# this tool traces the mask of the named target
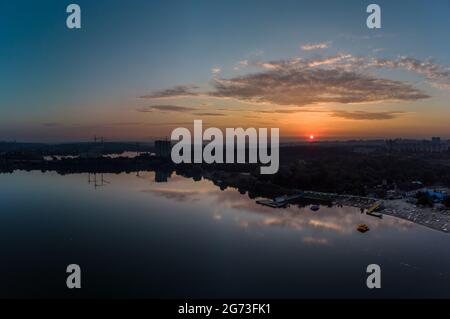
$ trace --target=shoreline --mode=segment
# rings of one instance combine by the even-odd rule
[[[450,209],[442,211],[434,210],[433,208],[425,207],[417,207],[416,205],[408,203],[402,200],[385,200],[385,209],[380,213],[402,219],[436,230],[446,233],[450,233]]]
[[[309,198],[314,198],[317,200],[327,200],[331,201],[333,206],[347,206],[362,209],[368,216],[367,210],[374,205],[381,202],[383,207],[382,209],[376,211],[378,214],[390,216],[409,221],[422,226],[445,233],[450,233],[450,208],[443,210],[437,210],[430,207],[420,207],[414,204],[409,203],[404,199],[399,199],[391,200],[351,195],[343,195],[328,193],[309,191],[303,191],[302,193],[307,195],[304,198],[308,199],[308,195],[314,195]],[[283,206],[273,207],[276,208],[283,208]]]
[[[397,199],[393,200],[370,198],[361,197],[349,195],[340,195],[343,197],[348,197],[340,201],[334,201],[333,204],[353,207],[363,209],[366,211],[372,205],[378,202],[382,202],[384,207],[384,208],[377,211],[377,213],[394,217],[412,222],[424,226],[428,228],[446,233],[450,233],[450,208],[441,211],[428,207],[420,207],[414,204],[409,203],[404,199]]]
[[[141,171],[162,171],[164,176],[160,182],[166,181],[172,172],[182,176],[196,180],[203,178],[210,180],[217,186],[223,189],[230,187],[236,188],[242,194],[247,193],[250,198],[263,197],[268,199],[285,194],[291,195],[302,192],[303,198],[310,201],[328,201],[337,206],[348,206],[358,208],[366,211],[377,202],[382,202],[385,206],[378,213],[402,219],[436,230],[446,233],[450,233],[450,208],[439,210],[427,207],[421,207],[407,202],[405,198],[392,200],[354,195],[308,191],[294,190],[270,183],[265,183],[246,173],[224,172],[219,169],[213,172],[190,165],[172,165],[160,159],[154,158],[150,161],[145,157],[140,159],[123,158],[95,160],[63,160],[53,161],[44,165],[40,162],[32,163],[28,161],[14,164],[0,171],[0,173],[11,173],[15,171],[54,171],[61,175],[83,173],[127,173]]]

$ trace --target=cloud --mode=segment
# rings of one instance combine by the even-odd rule
[[[215,75],[219,74],[222,70],[222,69],[218,67],[215,67],[211,69],[211,73],[214,75]]]
[[[257,110],[256,112],[260,113],[275,114],[285,114],[308,113],[327,113],[334,117],[355,120],[386,120],[395,118],[406,112],[400,111],[386,111],[378,112],[356,111],[326,110],[322,109],[298,108],[296,109],[285,109],[263,110]]]
[[[110,124],[113,126],[132,126],[141,125],[145,123],[137,122],[118,122]]]
[[[450,85],[450,68],[439,64],[431,59],[421,60],[410,57],[402,56],[396,59],[378,58],[373,58],[358,56],[354,56],[350,54],[341,53],[333,56],[317,57],[309,59],[294,58],[286,60],[272,61],[265,62],[261,61],[252,62],[252,65],[269,70],[291,68],[310,68],[319,67],[333,69],[343,69],[348,71],[359,72],[364,71],[370,68],[377,68],[398,69],[410,71],[424,77],[434,87],[442,89],[447,89]]]
[[[393,38],[397,37],[397,35],[392,33],[375,33],[372,35],[364,35],[346,34],[342,34],[338,35],[339,38],[353,42],[365,41],[374,39],[389,38]]]
[[[249,66],[250,63],[249,60],[245,59],[247,60],[242,60],[237,63],[235,67],[233,67],[233,70],[238,71],[241,69],[246,67]]]
[[[199,193],[194,191],[187,190],[171,189],[151,189],[147,190],[143,190],[142,192],[154,194],[167,199],[172,200],[183,202],[190,201],[197,201],[199,200],[198,195],[199,197]]]
[[[450,89],[450,68],[436,63],[432,60],[420,60],[409,57],[400,57],[396,59],[383,59],[370,57],[356,56],[346,53],[341,53],[331,56],[317,56],[307,59],[297,57],[289,59],[271,61],[249,60],[241,60],[235,68],[249,66],[262,69],[256,72],[229,78],[214,77],[210,82],[212,89],[202,92],[195,91],[199,87],[192,85],[179,86],[151,94],[145,97],[151,98],[196,96],[201,97],[229,98],[244,102],[296,106],[312,105],[322,103],[339,103],[343,104],[360,103],[371,103],[404,101],[415,101],[430,98],[428,94],[415,87],[409,82],[385,78],[375,74],[374,70],[383,68],[408,70],[424,77],[429,84],[438,89]]]
[[[338,55],[329,57],[321,58],[317,58],[312,60],[308,60],[306,64],[310,67],[313,67],[330,65],[334,65],[344,62],[342,61],[346,61],[350,64],[353,65],[356,60],[352,55],[348,54],[340,54]]]
[[[367,68],[368,62],[364,57],[357,57],[350,54],[341,53],[331,56],[317,56],[313,58],[307,59],[303,59],[298,57],[294,58],[275,61],[255,61],[251,63],[251,65],[265,69],[273,70],[274,69],[284,69],[288,68],[293,69],[322,67],[325,68],[329,68],[353,70],[354,71]]]
[[[445,90],[449,90],[450,92],[450,85],[449,83],[445,83],[431,82],[430,84],[434,87],[438,89]]]
[[[282,114],[286,114],[305,113],[322,113],[327,111],[316,109],[312,109],[298,108],[296,109],[283,109],[263,110],[258,110],[255,112],[262,113],[273,114],[275,113]]]
[[[138,112],[142,112],[144,113],[151,112],[154,110],[162,111],[175,112],[189,112],[197,110],[196,108],[183,106],[173,105],[151,105],[153,106],[142,107],[137,109]]]
[[[378,68],[401,69],[407,70],[415,73],[424,77],[435,87],[443,89],[446,89],[450,87],[450,68],[441,65],[430,59],[422,61],[411,57],[402,56],[397,59],[381,59],[375,58],[371,61],[371,65]]]
[[[193,115],[204,116],[226,116],[226,114],[222,113],[205,112],[204,112],[200,112],[202,113],[193,113]]]
[[[301,45],[302,50],[308,51],[313,50],[320,49],[324,49],[328,48],[329,44],[330,43],[326,42],[324,43],[306,44],[302,46]]]
[[[316,238],[309,236],[307,236],[302,239],[302,241],[305,243],[312,244],[325,245],[329,244],[329,243],[328,239],[324,238]]]
[[[380,78],[354,71],[350,71],[345,67],[332,67],[343,60],[349,60],[353,63],[360,63],[348,54],[343,56],[312,61],[299,59],[285,60],[260,64],[270,70],[227,79],[215,79],[211,82],[215,90],[209,94],[216,97],[234,98],[245,102],[300,106],[318,103],[370,103],[386,101],[414,101],[430,97],[407,83],[398,81]],[[315,67],[319,65],[327,67]]]
[[[400,111],[389,111],[377,112],[355,111],[350,111],[336,110],[331,112],[331,116],[341,118],[353,120],[385,120],[394,119],[405,112]]]
[[[171,98],[175,97],[194,96],[199,94],[193,91],[199,88],[199,87],[195,85],[179,85],[171,88],[159,91],[154,92],[148,95],[141,96],[140,98],[151,99]]]
[[[255,62],[256,66],[261,67],[267,69],[271,69],[271,70],[279,68],[283,66],[279,63],[275,62]]]
[[[191,121],[185,121],[181,122],[163,122],[153,123],[150,125],[155,126],[179,126],[177,127],[186,126],[192,126],[193,124],[193,122]],[[207,122],[203,122],[204,126],[205,125],[209,124]]]

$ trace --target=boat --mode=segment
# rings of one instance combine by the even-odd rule
[[[312,211],[318,211],[320,208],[320,206],[318,205],[311,205],[310,208]]]
[[[362,233],[364,233],[370,230],[370,228],[365,224],[359,224],[357,228],[358,231]]]

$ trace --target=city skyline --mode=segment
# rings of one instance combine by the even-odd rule
[[[48,1],[44,5],[28,1],[0,4],[1,71],[0,84],[0,140],[56,142],[91,140],[94,135],[103,136],[109,140],[144,140],[167,136],[176,127],[191,127],[194,119],[202,119],[206,126],[224,127],[279,127],[281,139],[294,138],[305,141],[312,134],[318,140],[344,140],[353,139],[450,137],[448,100],[450,96],[450,66],[448,25],[450,2],[444,0],[431,3],[412,1],[407,5],[378,0],[382,10],[382,28],[371,30],[365,25],[367,1],[330,2],[287,1],[281,6],[272,0],[262,5],[254,1],[217,3],[208,1],[195,1],[195,6],[180,1],[158,2],[137,1],[126,5],[119,1],[77,1],[82,11],[82,29],[70,30],[65,27],[65,3]]]

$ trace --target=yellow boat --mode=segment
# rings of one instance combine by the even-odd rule
[[[365,232],[369,231],[369,227],[365,224],[359,224],[357,228],[358,231],[362,233],[366,233]]]

